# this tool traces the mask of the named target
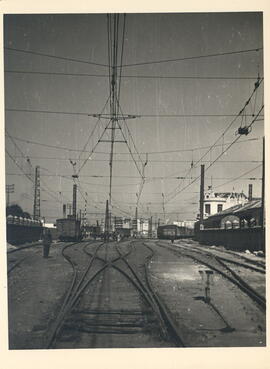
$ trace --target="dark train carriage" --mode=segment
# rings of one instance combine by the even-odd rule
[[[104,235],[102,235],[102,231],[100,226],[91,226],[90,229],[90,236],[94,238],[95,239],[100,238]]]
[[[82,235],[80,221],[74,218],[63,218],[61,219],[57,219],[56,222],[57,231],[59,240],[62,241],[78,241],[82,240]]]
[[[121,237],[122,238],[127,238],[131,237],[131,233],[132,229],[128,228],[116,228],[115,231],[115,233],[119,234]]]
[[[162,225],[164,226],[159,226],[157,230],[157,235],[158,239],[165,239],[172,240],[189,237],[193,237],[194,233],[193,229],[191,229],[184,227],[180,227],[176,225]]]
[[[179,234],[179,227],[175,225],[162,225],[164,226],[159,226],[157,229],[157,235],[158,239],[170,239],[168,240],[176,239],[178,234]]]

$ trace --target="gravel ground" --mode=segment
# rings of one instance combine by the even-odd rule
[[[61,252],[63,244],[53,244],[50,251],[50,255],[48,259],[42,258],[42,248],[34,249],[28,249],[17,252],[27,257],[10,273],[8,281],[9,326],[9,349],[25,349],[44,348],[44,334],[47,330],[50,323],[55,317],[55,313],[60,305],[61,302],[72,277],[72,270],[70,266],[62,257]]]
[[[117,270],[110,266],[87,288],[79,303],[66,320],[59,338],[56,343],[55,348],[131,348],[164,347],[172,347],[172,343],[165,340],[160,334],[159,326],[149,307],[132,283]],[[98,255],[106,260],[111,260],[118,256],[115,249],[112,245],[107,247],[102,247]],[[137,266],[145,260],[145,256],[150,253],[143,247],[143,252],[138,252],[137,248],[131,255],[132,262]],[[130,275],[131,275],[125,264],[121,260],[115,264]],[[103,265],[99,261],[94,263],[91,275]],[[119,246],[124,254],[127,249],[127,244],[122,242]]]
[[[265,314],[241,291],[218,274],[214,274],[211,286],[211,298],[214,308],[205,303],[202,299],[204,295],[204,287],[199,270],[206,270],[205,266],[195,262],[191,259],[160,247],[154,242],[144,240],[154,249],[155,254],[149,265],[149,275],[152,284],[167,307],[182,334],[182,339],[187,347],[218,347],[265,346]],[[7,256],[11,263],[12,258],[24,258],[19,265],[10,272],[8,280],[9,324],[9,343],[10,349],[32,349],[45,347],[46,333],[55,319],[73,275],[71,266],[62,256],[61,252],[65,243],[52,244],[49,259],[42,258],[42,247],[26,249]],[[136,314],[147,310],[143,300],[127,281],[122,278],[116,270],[109,268],[103,277],[98,278],[76,309],[78,319],[85,318],[85,311],[88,310],[87,317],[92,323],[101,319],[97,314],[89,314],[97,309],[110,310],[116,312],[122,309],[135,313],[130,315],[128,319],[133,322]],[[66,330],[64,339],[60,342],[58,348],[73,347],[76,340],[76,347],[165,347],[169,344],[161,341],[159,335],[153,331],[149,334],[143,331],[133,335],[133,341],[128,341],[125,334],[109,334],[105,340],[99,335],[92,335],[89,343],[89,334],[75,332],[71,333]],[[130,255],[129,260],[134,266],[139,267],[139,274],[143,277],[142,265],[149,251],[141,242],[137,242],[135,248],[135,252]],[[118,324],[127,322],[121,316],[116,314],[112,320]],[[73,253],[78,254],[78,262],[81,258],[80,247]],[[231,332],[221,331],[228,326],[235,329]],[[125,243],[120,243],[121,247],[125,250]],[[223,321],[218,312],[223,316]]]
[[[265,314],[243,293],[237,288],[217,273],[214,274],[210,289],[211,301],[225,319],[231,328],[236,329],[232,332],[224,332],[221,330],[227,326],[214,309],[203,301],[200,297],[204,296],[204,284],[200,275],[199,270],[206,270],[205,266],[198,263],[187,257],[181,256],[171,251],[160,247],[155,243],[148,243],[154,249],[156,253],[149,266],[149,272],[152,283],[170,311],[178,325],[185,345],[189,347],[234,347],[257,346],[265,346]]]
[[[181,246],[188,247],[188,250],[192,252],[193,248],[195,252],[194,255],[200,257],[200,253],[197,253],[197,250],[220,257],[240,263],[247,264],[251,266],[259,269],[263,272],[263,267],[259,264],[262,263],[264,259],[255,255],[251,255],[247,257],[241,253],[228,252],[228,250],[202,246],[196,241],[188,240],[179,240],[173,245],[169,244],[172,247],[181,250]],[[262,273],[249,268],[231,263],[223,260],[223,261],[229,268],[235,272],[263,297],[265,297],[266,293],[266,284],[265,271]],[[167,243],[163,241],[163,245],[169,245]],[[252,264],[248,261],[246,260],[252,260]]]

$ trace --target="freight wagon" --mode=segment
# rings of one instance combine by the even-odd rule
[[[176,225],[162,225],[164,226],[159,226],[157,230],[157,235],[158,239],[164,239],[173,240],[183,238],[190,238],[194,236],[194,230],[190,228],[184,227],[180,227]]]
[[[63,219],[58,219],[56,220],[56,224],[58,235],[59,240],[62,241],[78,241],[82,240],[82,235],[80,221],[73,218],[61,218]]]

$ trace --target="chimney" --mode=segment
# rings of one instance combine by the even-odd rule
[[[248,193],[248,201],[252,201],[252,184],[249,184]]]
[[[72,214],[74,219],[76,219],[76,213],[77,197],[77,186],[75,183],[73,186],[73,209]]]
[[[63,204],[63,218],[66,218],[66,204]]]

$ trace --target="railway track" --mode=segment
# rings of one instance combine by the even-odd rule
[[[70,263],[74,271],[72,280],[68,291],[60,309],[57,318],[49,332],[46,347],[50,348],[81,347],[115,347],[114,339],[117,335],[117,343],[121,346],[121,340],[135,342],[142,336],[152,348],[156,345],[150,341],[164,341],[159,345],[167,347],[176,346],[184,347],[183,342],[167,311],[150,284],[147,274],[147,264],[155,252],[147,246],[143,245],[148,252],[140,264],[131,265],[130,259],[134,258],[136,251],[135,243],[131,242],[118,245],[114,242],[95,244],[86,243],[81,251],[88,256],[87,266],[82,267],[74,255],[77,246],[67,245],[63,250],[63,255]],[[140,340],[138,346],[134,343],[129,347],[142,347]],[[112,293],[117,288],[117,294]],[[72,256],[68,252],[72,251]]]
[[[211,253],[200,250],[195,249],[185,246],[180,245],[174,246],[169,244],[165,244],[158,242],[157,245],[171,250],[177,253],[193,259],[194,260],[206,266],[212,270],[220,274],[225,278],[235,285],[245,293],[264,310],[266,309],[266,302],[265,297],[260,294],[249,284],[242,278],[240,277],[239,273],[235,272],[228,264],[232,263],[232,261],[225,258],[220,257]],[[245,263],[236,263],[240,266],[254,270],[254,267],[249,266]],[[258,273],[264,273],[261,268]],[[255,268],[257,272],[258,272],[257,268]]]
[[[7,252],[7,258],[8,268],[7,273],[8,275],[24,261],[27,259],[31,258],[33,255],[26,255],[22,256],[21,254],[25,254],[25,250],[26,251],[33,248],[35,249],[39,248],[38,249],[43,245],[40,243],[35,243],[35,244],[24,246],[21,247],[17,249],[9,250]]]
[[[263,261],[253,260],[242,255],[236,254],[238,253],[231,252],[228,250],[221,251],[219,250],[208,248],[197,247],[191,244],[192,245],[181,245],[177,243],[173,244],[177,247],[178,246],[182,248],[186,248],[188,251],[191,247],[193,251],[198,251],[196,252],[207,254],[205,255],[211,256],[213,255],[226,262],[233,264],[264,274],[266,269],[265,264]],[[241,261],[236,261],[235,258],[239,259],[237,260],[243,260]]]

